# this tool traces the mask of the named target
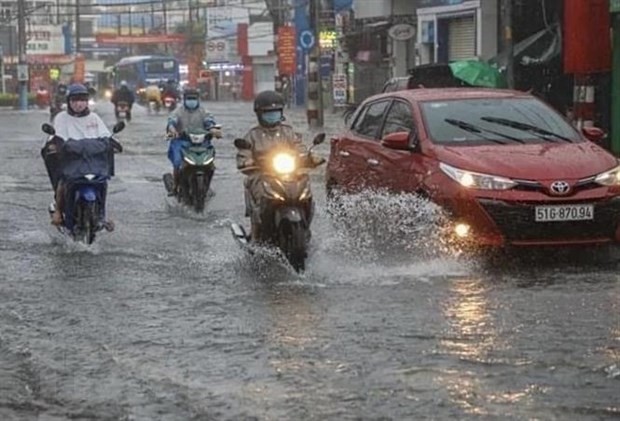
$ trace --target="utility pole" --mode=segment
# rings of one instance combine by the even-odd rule
[[[80,19],[80,0],[76,0],[75,3],[75,53],[79,55],[81,48],[81,42]]]
[[[18,0],[18,60],[18,72],[17,70],[19,87],[19,106],[20,110],[27,110],[28,108],[27,90],[28,74],[28,68],[26,56],[26,45],[27,47],[26,32],[25,5],[25,0]]]
[[[166,4],[166,0],[162,0],[162,6],[163,18],[163,22],[164,34],[166,34],[168,33],[167,14]],[[166,45],[166,52],[167,50],[167,43]]]
[[[506,77],[507,87],[510,89],[514,89],[514,46],[512,34],[512,0],[502,0],[503,10],[503,15],[504,39],[506,55]]]
[[[324,123],[324,119],[323,90],[321,72],[321,52],[319,40],[320,30],[321,1],[310,1],[310,18],[314,31],[314,45],[309,55],[308,66],[308,88],[307,115],[309,126],[323,127]]]

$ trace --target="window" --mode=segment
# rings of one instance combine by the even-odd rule
[[[174,71],[175,63],[173,60],[160,60],[156,61],[145,61],[144,64],[145,74],[167,73],[171,73]]]
[[[411,107],[403,101],[395,101],[392,105],[387,114],[386,119],[381,136],[380,137],[382,138],[392,133],[401,132],[411,132],[414,128],[414,122]]]
[[[361,111],[360,116],[357,118],[352,130],[362,136],[375,139],[382,124],[385,112],[391,100],[383,100],[383,101],[371,103],[365,107],[366,109]]]

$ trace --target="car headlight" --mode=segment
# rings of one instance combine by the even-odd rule
[[[473,189],[490,190],[507,190],[513,188],[517,183],[508,178],[492,175],[477,173],[459,169],[444,163],[440,163],[439,167],[444,173],[464,187]]]
[[[279,153],[275,155],[272,161],[272,166],[274,170],[277,174],[285,175],[290,174],[294,172],[296,168],[296,162],[295,157],[288,153]]]
[[[595,177],[594,181],[599,184],[603,186],[615,186],[620,185],[620,166],[619,166],[600,174]]]

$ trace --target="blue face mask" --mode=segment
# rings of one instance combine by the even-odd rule
[[[281,122],[282,121],[282,117],[283,115],[282,110],[270,110],[272,111],[267,111],[263,113],[262,114],[262,120],[268,124],[273,125],[274,125]]]
[[[194,109],[198,108],[199,103],[198,99],[185,99],[184,102],[185,107],[189,109]]]

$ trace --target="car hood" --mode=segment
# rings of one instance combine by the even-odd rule
[[[573,144],[563,143],[556,143],[505,145],[466,146],[440,146],[435,148],[437,156],[440,161],[464,170],[525,180],[578,179],[589,177],[605,171],[617,165],[617,159],[600,147],[587,141]]]

